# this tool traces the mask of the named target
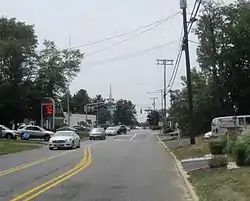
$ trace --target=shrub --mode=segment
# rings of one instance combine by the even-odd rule
[[[220,138],[220,140],[212,140],[209,142],[209,146],[210,152],[212,155],[218,155],[223,154],[224,149],[225,145],[224,144],[224,140],[223,142]]]
[[[215,155],[217,156],[213,156],[213,158],[211,158],[208,162],[209,167],[212,168],[216,168],[223,167],[227,166],[228,161],[226,156],[222,155]]]
[[[232,149],[233,156],[237,165],[240,166],[250,165],[250,130],[243,132],[243,134],[237,137],[237,140],[236,140]]]

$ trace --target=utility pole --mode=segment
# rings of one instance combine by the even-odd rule
[[[70,102],[69,104],[70,100],[70,96],[69,83],[67,86],[67,92],[68,90],[67,97],[67,107],[68,121],[68,126],[70,126]],[[71,48],[71,36],[69,36],[69,51]]]
[[[191,74],[190,65],[189,48],[188,41],[188,37],[187,18],[187,13],[186,8],[187,10],[187,4],[186,0],[180,0],[180,8],[182,9],[183,13],[183,22],[184,34],[183,43],[185,52],[186,64],[186,72],[187,80],[188,96],[189,114],[188,113],[189,119],[188,130],[190,138],[190,144],[195,144],[195,135],[192,128],[193,120],[193,108],[192,93]]]
[[[173,108],[172,109],[173,106],[173,102],[172,98],[173,94],[173,90],[169,90],[170,96],[170,103],[172,110]]]
[[[163,65],[164,67],[164,87],[163,91],[164,105],[164,112],[163,110],[164,120],[166,117],[166,93],[167,95],[166,90],[166,66],[171,65],[173,65],[173,60],[167,59],[157,59],[157,65]]]
[[[153,99],[153,105],[152,103],[153,107],[153,110],[156,110],[156,104],[155,100],[159,98],[157,97],[151,97],[152,101]]]

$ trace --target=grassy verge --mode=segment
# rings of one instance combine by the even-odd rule
[[[205,171],[205,170],[194,171],[190,173],[190,177],[189,179],[195,188],[200,200],[205,201],[246,201],[250,200],[250,190],[249,192],[250,184],[250,167],[241,167],[243,168],[231,170],[221,169]]]
[[[196,137],[196,143],[197,144],[193,145],[188,144],[177,147],[173,146],[173,143],[178,143],[175,141],[166,141],[168,140],[163,141],[171,150],[179,160],[190,158],[200,157],[210,153],[208,145],[208,141],[204,140],[202,140],[202,137]]]
[[[87,138],[88,136],[89,138],[89,133],[83,132],[79,132],[77,133],[80,137],[82,141],[83,140]]]
[[[17,141],[7,140],[0,140],[0,155],[3,155],[13,153],[29,150],[37,148],[41,147],[38,145],[25,143]]]

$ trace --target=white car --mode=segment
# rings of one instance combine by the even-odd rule
[[[205,133],[203,137],[204,139],[208,139],[213,137],[212,134],[211,130],[210,132]]]
[[[49,141],[49,140],[52,136],[53,138],[54,132],[46,130],[43,128],[39,126],[33,125],[22,125],[17,129],[20,134],[22,140],[23,139],[25,138],[23,136],[25,132],[29,133],[29,137],[28,139],[36,138],[37,139],[44,139],[44,141]]]
[[[105,133],[108,137],[109,135],[113,136],[117,134],[117,131],[115,127],[108,127],[105,131]]]
[[[80,139],[79,135],[78,135],[73,131],[57,131],[51,139],[50,137],[49,144],[49,149],[51,150],[55,148],[59,149],[62,148],[72,148],[70,149],[76,148],[80,148],[81,143],[81,139]]]

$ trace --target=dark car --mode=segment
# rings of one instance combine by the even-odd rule
[[[117,131],[118,134],[122,134],[122,133],[126,134],[127,132],[127,127],[125,125],[121,125],[121,127],[120,125]]]

